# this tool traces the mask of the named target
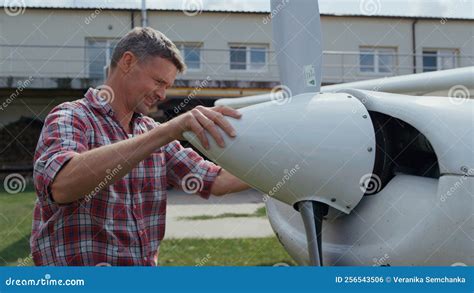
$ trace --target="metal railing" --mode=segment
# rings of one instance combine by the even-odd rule
[[[21,77],[30,76],[39,78],[98,79],[103,79],[103,70],[102,63],[105,67],[106,61],[101,54],[91,55],[91,49],[109,49],[105,47],[75,46],[33,45],[0,45],[0,77]],[[393,63],[388,66],[390,72],[376,72],[372,66],[365,67],[360,65],[360,52],[346,51],[323,51],[323,82],[332,83],[355,81],[387,76],[393,76],[440,69],[423,67],[423,54],[407,54],[401,53],[391,54]],[[271,81],[279,81],[278,66],[275,59],[276,55],[274,51],[266,51],[266,63],[261,69],[251,69],[252,64],[248,63],[230,62],[231,51],[227,49],[208,49],[200,48],[200,64],[199,69],[190,68],[187,73],[177,78],[184,79],[197,79],[224,80]],[[456,55],[454,67],[474,66],[474,55]],[[231,63],[235,67],[245,67],[248,69],[231,70]],[[412,65],[416,58],[416,68]]]

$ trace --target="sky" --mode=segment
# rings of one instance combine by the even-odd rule
[[[327,12],[339,14],[364,14],[362,10],[369,11],[373,11],[377,14],[384,15],[428,16],[437,17],[470,18],[474,18],[474,0],[319,0],[320,12],[323,13]],[[235,7],[239,9],[247,10],[270,11],[270,0],[253,0],[249,1],[241,0],[229,0],[225,1],[219,0],[203,0],[203,6],[212,9]],[[175,1],[171,0],[159,2],[171,2],[166,4],[172,6]]]
[[[358,15],[363,14],[375,15],[412,16],[448,18],[467,18],[474,19],[474,0],[319,0],[320,12],[324,14],[354,14]],[[147,0],[147,6],[151,8],[176,9],[180,10],[184,7],[198,7],[198,10],[238,10],[251,11],[270,12],[270,0]],[[87,7],[108,7],[112,6],[124,8],[135,8],[137,9],[141,7],[141,0],[5,0],[4,6],[7,3],[25,3],[27,8],[30,5],[34,5],[58,7],[70,6]]]

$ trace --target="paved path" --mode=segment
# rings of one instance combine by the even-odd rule
[[[196,195],[190,195],[177,191],[170,191],[168,195],[167,218],[165,239],[176,238],[233,238],[266,237],[273,236],[274,234],[267,217],[239,217],[202,220],[187,220],[179,219],[180,217],[201,216],[206,215],[211,216],[215,216],[227,213],[253,214],[258,208],[264,207],[261,193],[253,190],[231,194],[221,197],[217,197],[213,196],[208,200],[203,199]]]

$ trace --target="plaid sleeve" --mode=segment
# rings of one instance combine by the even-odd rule
[[[193,194],[197,193],[202,197],[208,199],[211,193],[211,188],[222,167],[216,165],[213,163],[204,159],[196,152],[190,148],[184,148],[178,141],[174,141],[164,147],[164,151],[166,159],[167,179],[170,184],[175,187],[181,189],[187,193]]]
[[[41,202],[50,204],[54,203],[51,196],[50,186],[57,174],[61,169],[75,154],[83,152],[87,150],[87,145],[85,119],[78,113],[77,108],[70,103],[63,103],[52,110],[46,118],[35,152],[33,177],[36,192]]]

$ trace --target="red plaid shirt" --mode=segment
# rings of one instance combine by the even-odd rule
[[[97,90],[89,89],[83,99],[64,103],[54,108],[47,117],[35,152],[34,177],[35,187],[38,198],[35,206],[32,233],[30,241],[33,259],[36,265],[96,265],[100,264],[121,265],[156,265],[160,241],[164,238],[167,192],[168,185],[181,189],[187,179],[191,179],[191,190],[195,191],[205,198],[209,197],[212,184],[220,170],[219,166],[205,160],[191,149],[182,147],[179,142],[174,141],[158,149],[146,159],[138,164],[132,171],[109,187],[101,189],[97,188],[83,199],[66,205],[59,205],[52,200],[50,186],[58,172],[74,154],[127,139],[128,135],[114,117],[114,113],[109,103],[97,96]],[[153,119],[134,112],[133,119],[133,135],[140,135],[159,125]],[[112,170],[108,173],[112,176],[116,173]]]

